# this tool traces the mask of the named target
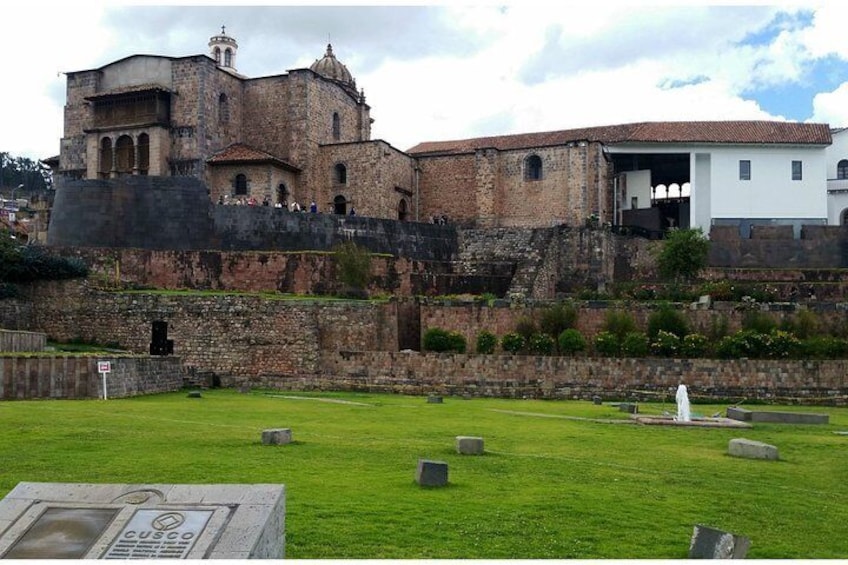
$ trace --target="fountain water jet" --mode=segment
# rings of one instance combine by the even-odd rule
[[[680,384],[677,389],[676,398],[678,408],[676,421],[688,422],[691,421],[690,410],[690,405],[686,385]]]

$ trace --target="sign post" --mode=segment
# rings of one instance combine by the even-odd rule
[[[111,361],[98,361],[98,371],[101,375],[102,379],[103,399],[107,401],[107,390],[106,377],[107,373],[111,372]]]

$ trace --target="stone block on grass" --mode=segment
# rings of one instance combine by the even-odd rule
[[[744,559],[750,546],[750,540],[746,537],[737,535],[702,525],[695,525],[689,548],[689,559]]]
[[[457,436],[455,443],[457,453],[465,455],[482,455],[484,452],[484,441],[482,437],[462,436]]]
[[[280,428],[276,429],[267,429],[262,431],[261,439],[263,445],[282,445],[291,443],[292,439],[292,433],[290,428]]]
[[[448,465],[446,462],[423,459],[419,459],[417,467],[415,479],[417,484],[428,487],[437,487],[446,486],[448,481]]]
[[[444,403],[443,402],[443,398],[441,396],[433,395],[429,395],[427,398],[427,403],[440,404]]]
[[[621,403],[619,406],[619,410],[623,412],[627,412],[631,414],[638,414],[638,405],[634,403]]]
[[[757,441],[742,438],[730,439],[728,450],[729,455],[739,457],[753,459],[778,460],[779,456],[777,447],[772,445]]]
[[[752,412],[749,410],[741,408],[735,406],[727,407],[726,414],[727,419],[733,419],[739,421],[751,421],[752,417]]]

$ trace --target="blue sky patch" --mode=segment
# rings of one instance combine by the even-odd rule
[[[750,46],[754,47],[770,45],[782,31],[789,29],[799,29],[810,26],[813,20],[814,14],[812,11],[800,11],[796,13],[779,12],[775,16],[766,26],[754,32],[748,34],[740,41],[735,44],[738,46]]]
[[[799,81],[766,88],[755,88],[741,93],[746,97],[755,100],[764,111],[776,116],[782,116],[791,120],[803,121],[809,119],[813,113],[813,108],[812,104],[814,96],[819,93],[832,91],[848,80],[848,62],[833,55],[810,62]]]

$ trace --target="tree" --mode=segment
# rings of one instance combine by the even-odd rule
[[[21,185],[21,192],[30,192],[52,188],[52,174],[49,167],[40,162],[24,157],[15,157],[6,152],[0,152],[0,188],[7,189],[13,189]]]
[[[367,249],[359,246],[352,241],[348,241],[337,245],[334,249],[337,273],[339,280],[347,287],[344,292],[348,296],[359,298],[367,297],[367,287],[371,272],[371,255]]]
[[[669,231],[657,258],[657,263],[660,275],[664,278],[677,280],[694,278],[707,264],[709,248],[709,242],[700,229],[673,229]]]

